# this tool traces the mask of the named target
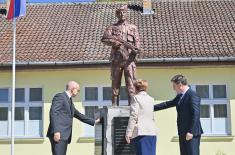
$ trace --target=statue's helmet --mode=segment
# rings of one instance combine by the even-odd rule
[[[122,6],[116,10],[116,14],[120,12],[121,11],[126,11],[127,13],[128,7],[127,5],[124,5]]]

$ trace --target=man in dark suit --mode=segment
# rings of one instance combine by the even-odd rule
[[[177,95],[173,100],[164,102],[159,104],[154,105],[154,111],[156,111],[176,106],[177,114],[177,121],[179,140],[180,150],[180,154],[183,155],[199,155],[200,153],[200,143],[201,135],[203,132],[200,121],[200,104],[201,98],[191,89],[189,87],[187,83],[187,79],[182,75],[175,75],[171,80],[171,81],[173,85],[173,89],[176,91]]]
[[[53,99],[50,111],[50,122],[47,134],[51,143],[52,154],[55,155],[66,155],[67,147],[67,145],[71,142],[72,132],[73,117],[77,118],[78,119],[83,122],[93,126],[94,124],[99,122],[99,119],[95,120],[91,118],[89,118],[82,114],[75,108],[71,98],[76,96],[80,90],[80,88],[78,84],[74,81],[70,81],[66,86],[66,90],[65,92],[56,94]]]

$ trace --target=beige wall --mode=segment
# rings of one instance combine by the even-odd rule
[[[198,68],[194,67],[188,68],[144,68],[139,67],[137,70],[137,74],[138,78],[142,78],[149,81],[149,94],[153,96],[158,102],[173,98],[175,94],[171,87],[170,78],[176,74],[184,74],[188,79],[190,84],[227,84],[228,88],[228,96],[230,100],[231,118],[235,120],[235,67],[208,67]],[[55,93],[64,91],[66,82],[70,80],[74,80],[80,83],[81,87],[88,86],[86,85],[106,86],[110,85],[110,76],[108,68],[101,68],[97,69],[84,69],[52,70],[18,71],[16,75],[16,83],[17,87],[37,87],[39,86],[43,88],[44,103],[44,136],[46,133],[49,122],[49,110],[52,97]],[[176,113],[174,108],[173,108],[155,113],[157,126],[160,128],[160,133],[158,137],[157,149],[158,155],[175,155],[179,154],[178,142],[172,142],[173,137],[177,135],[176,122]],[[50,144],[47,138],[35,141],[19,141],[15,146],[15,155],[45,155],[50,154]],[[68,151],[68,155],[93,155],[94,145],[93,143],[77,143],[78,138],[81,136],[82,130],[79,126],[82,124],[76,120],[74,122],[72,144],[69,145]],[[221,150],[228,155],[233,155],[235,151],[234,140],[228,142],[224,142],[223,139],[218,139],[222,142],[214,141],[216,142],[201,142],[201,155],[215,155],[217,151]],[[11,87],[11,72],[7,71],[0,71],[0,87]],[[5,143],[7,141],[0,141],[0,155],[6,155],[10,154],[10,145]],[[82,110],[82,104],[77,102],[82,100],[82,96],[84,92],[81,92],[75,100],[77,108]],[[235,126],[232,122],[232,133],[234,136],[235,130]]]

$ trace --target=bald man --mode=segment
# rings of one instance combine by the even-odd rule
[[[47,134],[51,143],[52,155],[66,155],[67,147],[67,146],[71,141],[72,133],[73,117],[74,117],[87,124],[94,126],[94,124],[98,123],[99,119],[95,120],[91,118],[89,118],[82,114],[75,108],[71,98],[76,96],[80,90],[79,84],[74,81],[70,81],[66,86],[66,91],[56,94],[53,99],[50,111],[50,122]]]

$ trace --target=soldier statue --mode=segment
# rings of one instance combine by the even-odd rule
[[[119,106],[119,101],[121,82],[123,72],[124,70],[124,72],[126,87],[128,95],[128,102],[130,106],[130,102],[131,96],[135,95],[135,90],[134,83],[136,79],[136,66],[135,62],[136,60],[136,56],[140,51],[140,42],[138,30],[136,26],[132,24],[129,24],[127,20],[127,12],[128,8],[127,5],[125,5],[116,10],[116,17],[118,18],[118,22],[108,27],[107,27],[101,40],[105,45],[112,46],[111,55],[110,57],[111,67],[112,93],[112,105],[115,106]]]

